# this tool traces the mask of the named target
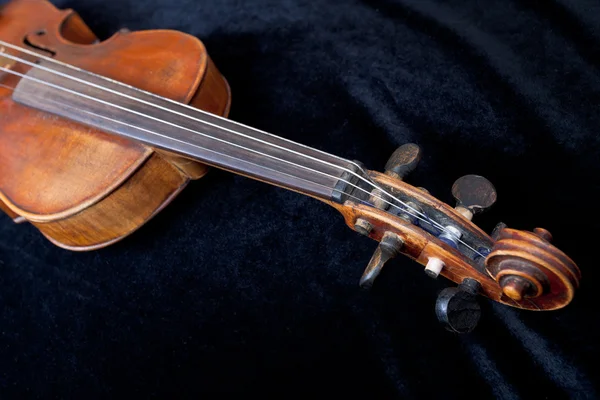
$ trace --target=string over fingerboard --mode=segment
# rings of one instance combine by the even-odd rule
[[[16,62],[16,61],[3,56],[2,55],[7,53],[6,48],[2,46],[0,46],[0,67],[6,68],[7,69],[11,69],[15,66]],[[0,80],[4,78],[8,73],[4,71],[0,71]]]

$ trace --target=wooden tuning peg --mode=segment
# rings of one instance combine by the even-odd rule
[[[485,178],[477,175],[465,175],[455,181],[452,187],[452,193],[457,201],[457,205],[454,209],[470,221],[474,214],[484,211],[493,205],[497,199],[497,193],[495,188],[491,182]]]
[[[360,287],[366,289],[370,288],[381,271],[386,262],[398,255],[404,244],[403,241],[397,234],[390,232],[386,232],[374,253],[360,280]]]
[[[401,180],[416,168],[422,156],[422,152],[419,146],[413,143],[409,143],[401,146],[390,156],[385,166],[385,174]]]
[[[477,294],[481,286],[475,279],[467,278],[457,287],[447,288],[441,291],[436,302],[436,315],[439,321],[444,324],[447,330],[458,333],[467,333],[473,331],[479,321],[481,314],[481,308],[477,301]]]

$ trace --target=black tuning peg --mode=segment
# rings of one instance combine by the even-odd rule
[[[413,143],[409,143],[401,146],[390,156],[385,166],[385,173],[388,175],[401,180],[416,168],[422,156],[422,152],[419,146]]]
[[[482,176],[474,175],[465,175],[455,181],[452,187],[452,193],[457,201],[456,210],[468,219],[471,220],[474,214],[484,211],[495,203],[497,199],[497,193],[495,188],[491,182]]]
[[[386,232],[374,253],[360,280],[360,287],[366,289],[370,288],[381,271],[386,262],[398,255],[404,244],[403,240],[397,235],[391,232]]]
[[[458,333],[467,333],[473,331],[477,325],[481,316],[481,308],[477,301],[477,294],[480,288],[480,284],[475,279],[467,278],[457,287],[447,288],[441,291],[437,299],[435,309],[438,320],[445,325],[447,330]]]

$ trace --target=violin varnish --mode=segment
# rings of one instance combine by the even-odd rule
[[[159,155],[154,154],[141,169],[120,187],[100,202],[68,218],[47,223],[32,222],[48,239],[59,246],[70,250],[81,251],[92,250],[107,246],[123,238],[138,229],[169,203],[188,183],[189,179]],[[136,202],[130,202],[133,197]]]
[[[118,241],[136,230],[170,203],[192,178],[200,178],[208,168],[199,163],[157,152],[150,146],[113,135],[101,128],[95,128],[15,103],[14,91],[0,87],[0,147],[3,151],[0,161],[0,210],[16,221],[29,221],[56,245],[72,250],[93,250]],[[59,11],[49,1],[17,1],[1,6],[0,35],[5,42],[21,48],[25,37],[36,48],[44,48],[43,54],[56,60],[144,90],[166,98],[225,116],[229,108],[229,90],[227,84],[209,59],[204,46],[197,38],[175,31],[122,32],[101,44],[81,19],[71,11]],[[25,74],[30,64],[15,62],[5,55],[17,55],[32,62],[37,61],[34,53],[22,54],[4,44],[0,52],[0,66],[9,70],[0,75],[0,82],[14,88],[19,80],[9,69],[16,69]],[[44,35],[36,35],[43,28]]]

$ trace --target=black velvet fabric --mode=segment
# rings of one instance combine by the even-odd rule
[[[582,269],[583,283],[572,304],[563,310],[545,313],[519,311],[481,299],[483,318],[473,334],[455,336],[438,325],[434,311],[435,295],[450,283],[428,278],[417,264],[405,258],[390,262],[369,294],[358,289],[357,282],[376,244],[346,228],[339,214],[318,201],[217,170],[191,185],[168,207],[134,235],[104,250],[77,254],[54,247],[29,225],[15,225],[5,215],[0,216],[0,398],[112,398],[124,396],[167,398],[312,394],[380,398],[558,398],[595,398],[598,394],[599,324],[597,316],[597,197],[599,183],[600,5],[596,1],[552,0],[437,1],[401,0],[252,0],[54,1],[59,8],[74,8],[102,39],[123,27],[135,30],[166,28],[180,30],[201,38],[233,89],[232,119],[361,162],[379,171],[399,144],[417,142],[426,155],[408,181],[451,203],[450,188],[456,177],[473,172],[487,177],[497,186],[499,201],[490,212],[475,218],[488,233],[499,220],[521,230],[542,226],[554,233],[556,245],[572,256]]]

